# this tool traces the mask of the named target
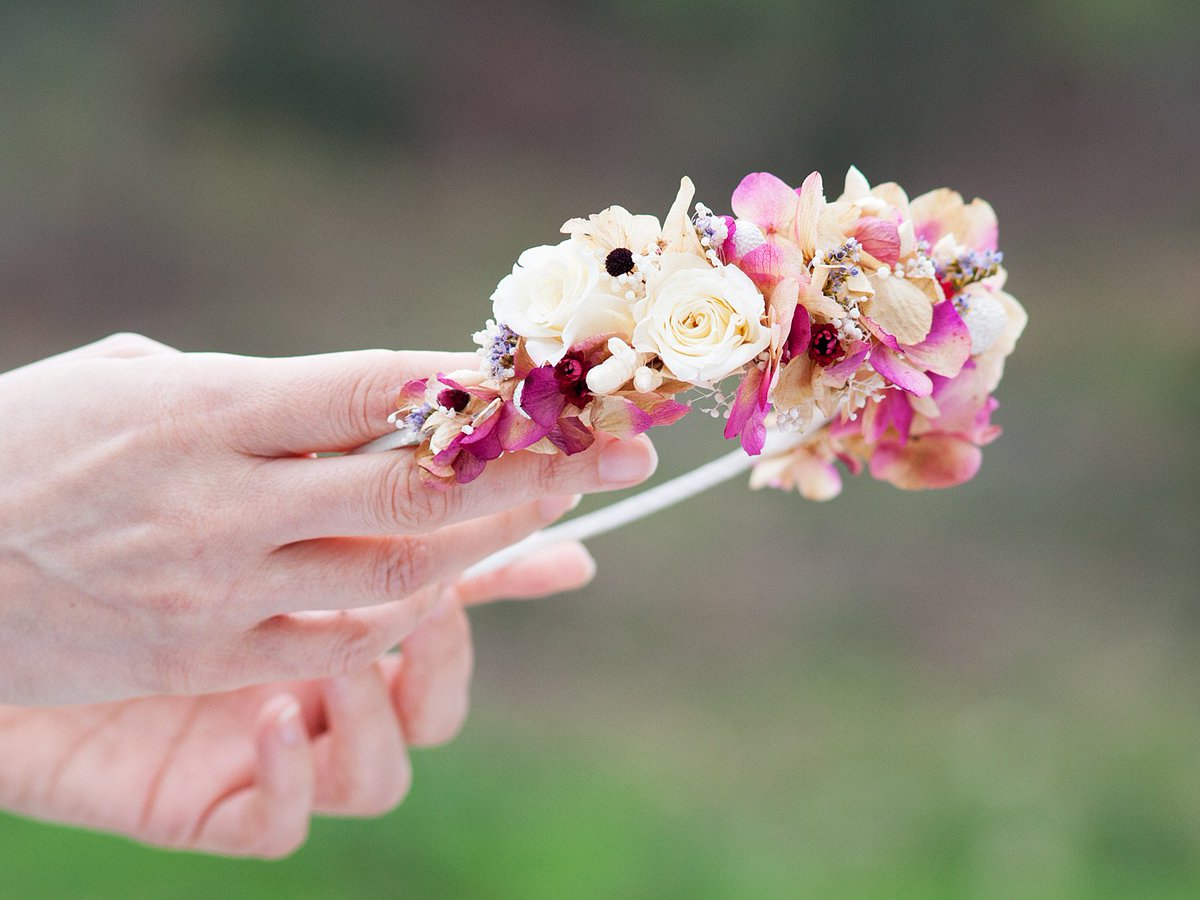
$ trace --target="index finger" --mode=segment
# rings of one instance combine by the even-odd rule
[[[395,409],[397,392],[406,382],[444,372],[478,368],[480,358],[474,353],[423,351],[360,350],[289,358],[256,358],[248,361],[245,371],[249,417],[240,449],[251,455],[269,457],[299,456],[319,452],[344,452],[392,430],[387,418]]]

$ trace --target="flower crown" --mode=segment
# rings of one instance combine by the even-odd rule
[[[841,196],[828,201],[815,171],[796,190],[767,172],[747,175],[732,194],[732,216],[718,215],[694,200],[694,185],[686,177],[664,222],[617,207],[563,224],[564,242],[525,250],[492,296],[493,318],[476,336],[481,366],[412,381],[400,390],[390,445],[416,446],[419,466],[436,482],[468,483],[501,454],[519,451],[573,454],[588,448],[599,431],[624,438],[676,422],[694,405],[725,422],[724,434],[755,457],[751,484],[796,489],[809,499],[829,499],[842,488],[836,462],[907,489],[952,486],[975,476],[983,447],[1000,433],[989,419],[998,402],[991,396],[1027,319],[1021,305],[1006,292],[995,214],[988,203],[942,188],[910,200],[896,183],[872,186],[851,166]],[[769,429],[794,433],[785,450],[763,453]]]

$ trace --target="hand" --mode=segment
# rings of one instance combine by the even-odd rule
[[[465,605],[514,595],[506,586],[517,585],[519,596],[538,596],[582,586],[595,569],[579,545],[564,545],[505,569],[446,589],[426,588],[438,609],[403,642],[401,656],[389,655],[358,673],[332,679],[261,686],[198,697],[159,697],[87,706],[34,709],[0,706],[0,806],[28,816],[119,833],[156,845],[228,854],[274,857],[288,854],[304,842],[312,813],[368,817],[389,811],[406,795],[411,775],[406,747],[443,743],[457,732],[465,716],[472,657]]]
[[[320,451],[346,451],[384,432],[397,386],[411,378],[478,364],[474,355],[367,351],[277,360],[178,352],[145,338],[123,335],[0,376],[0,701],[33,704],[87,702],[156,694],[208,693],[258,683],[319,677],[359,670],[399,641],[429,609],[421,589],[548,524],[564,512],[578,493],[627,487],[649,476],[656,462],[649,442],[603,439],[576,457],[516,454],[495,461],[475,483],[439,490],[425,485],[407,452],[313,458]]]

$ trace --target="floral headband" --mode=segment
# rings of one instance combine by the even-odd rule
[[[720,477],[751,467],[751,485],[795,488],[809,500],[830,499],[842,489],[837,463],[906,489],[949,487],[971,479],[980,467],[981,447],[998,437],[992,394],[1027,319],[1021,305],[1007,293],[994,212],[988,203],[942,188],[912,199],[894,182],[873,187],[851,166],[841,196],[830,202],[815,171],[796,190],[767,172],[747,175],[732,194],[732,216],[718,215],[694,200],[694,185],[686,177],[664,222],[617,207],[564,223],[562,243],[526,249],[492,296],[493,317],[477,335],[479,369],[439,374],[405,384],[391,421],[398,430],[361,449],[416,448],[417,462],[433,483],[470,483],[493,458],[515,451],[573,454],[589,447],[598,431],[625,438],[678,421],[693,406],[725,423],[724,436],[739,439],[743,450],[718,467]]]

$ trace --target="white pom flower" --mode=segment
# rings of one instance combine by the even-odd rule
[[[978,355],[991,349],[1007,326],[1008,319],[1004,307],[990,292],[983,290],[968,290],[963,293],[965,308],[960,314],[971,336],[971,355]]]
[[[766,238],[760,227],[752,221],[745,219],[737,219],[735,222],[734,243],[735,252],[738,258],[745,256],[749,252],[766,243]]]

